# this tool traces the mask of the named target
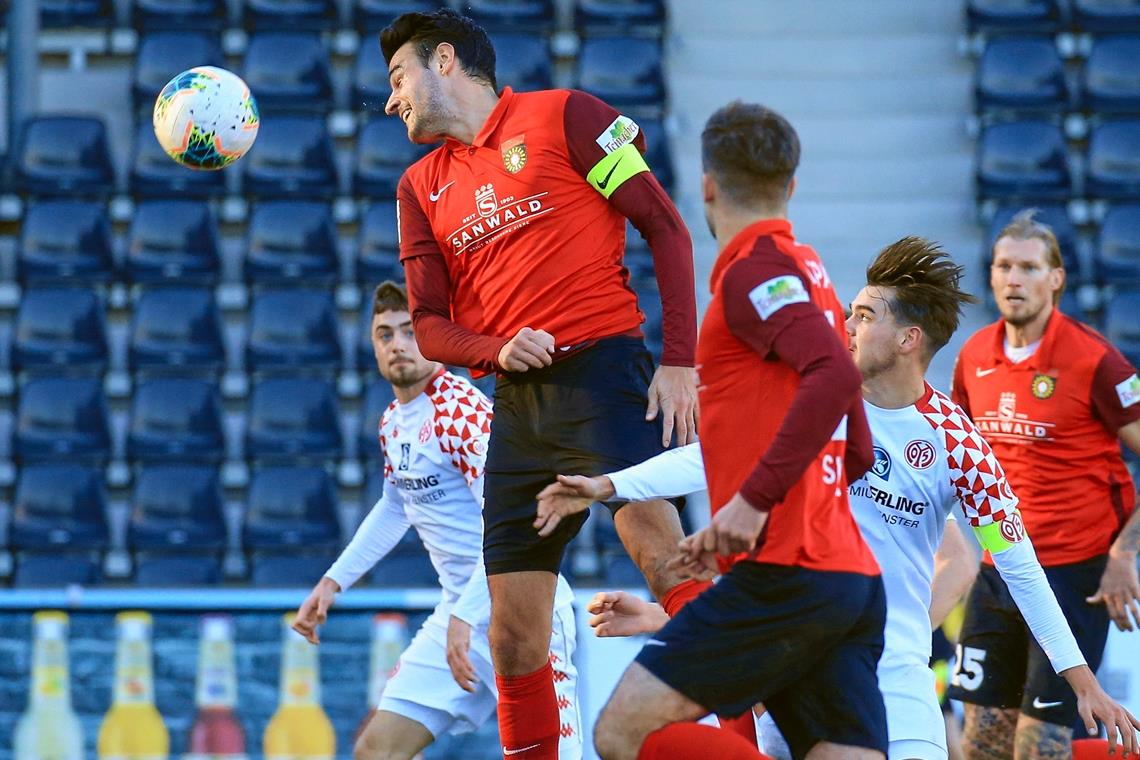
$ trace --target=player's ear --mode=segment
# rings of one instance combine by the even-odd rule
[[[796,189],[796,178],[797,177],[793,176],[789,181],[787,192],[787,200],[790,201]]]
[[[705,171],[702,175],[702,191],[703,203],[708,204],[713,203],[717,196],[717,191],[715,179]]]
[[[437,45],[435,51],[436,65],[440,74],[445,75],[449,73],[454,67],[455,61],[455,51],[453,45],[448,42],[442,42]]]
[[[911,325],[905,328],[900,337],[900,351],[904,353],[911,353],[921,349],[923,337],[923,333],[920,327]]]

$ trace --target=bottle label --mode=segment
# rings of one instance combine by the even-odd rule
[[[50,700],[68,696],[68,666],[66,649],[62,640],[55,639],[36,641],[35,650],[34,675],[34,693],[36,697]]]
[[[316,672],[312,667],[295,667],[287,669],[283,675],[283,692],[281,696],[281,704],[294,705],[307,705],[314,704],[319,701]]]
[[[119,654],[119,665],[117,669],[117,678],[114,701],[118,703],[153,703],[153,678],[150,660],[150,649],[147,642],[138,640],[120,641]]]
[[[187,753],[182,756],[184,760],[249,760],[249,755],[242,753],[228,753],[224,754],[218,753]]]
[[[232,645],[226,641],[202,642],[200,656],[196,700],[199,707],[233,707],[237,701],[236,680]]]

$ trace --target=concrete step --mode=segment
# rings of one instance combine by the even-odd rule
[[[918,31],[956,35],[964,28],[962,3],[955,0],[806,0],[770,2],[758,2],[754,0],[716,0],[712,2],[692,2],[688,0],[674,0],[670,5],[671,22],[674,29],[693,36],[748,37],[767,34],[852,36],[857,35],[877,36]]]

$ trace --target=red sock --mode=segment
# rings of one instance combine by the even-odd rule
[[[728,730],[737,734],[746,740],[753,746],[758,746],[755,726],[755,722],[752,711],[748,710],[743,714],[735,718],[724,717],[719,715],[717,717],[721,725],[721,730]]]
[[[661,600],[662,607],[670,617],[674,617],[682,607],[713,584],[708,581],[700,581],[689,579],[681,582],[669,590]]]
[[[559,712],[554,686],[552,667],[549,662],[538,670],[522,676],[506,676],[495,674],[498,691],[498,718],[501,744],[505,751],[511,751],[510,760],[558,760]]]
[[[704,760],[711,757],[720,760],[772,760],[757,749],[755,743],[750,744],[735,733],[696,723],[679,722],[670,724],[648,735],[640,748],[637,760]]]
[[[1072,754],[1073,760],[1105,760],[1114,756],[1109,755],[1107,740],[1099,738],[1094,738],[1090,739],[1076,739],[1072,741]]]

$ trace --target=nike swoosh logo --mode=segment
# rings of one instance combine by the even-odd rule
[[[519,754],[526,751],[539,747],[541,745],[538,743],[525,747],[517,749],[508,749],[503,746],[503,755],[508,756]]]
[[[987,370],[983,370],[980,368],[976,368],[976,377],[984,377],[995,372],[996,372],[997,368],[991,368]]]
[[[455,181],[453,180],[445,185],[430,193],[429,198],[431,202],[436,202],[445,190],[449,188]]]
[[[664,642],[651,638],[646,641],[645,644],[647,646],[667,646]]]
[[[1062,701],[1048,702],[1041,702],[1039,697],[1035,697],[1031,705],[1036,709],[1043,709],[1060,706],[1064,703]]]
[[[617,167],[622,162],[622,157],[614,164],[604,178],[598,182],[598,188],[602,190],[606,189],[613,174]]]

